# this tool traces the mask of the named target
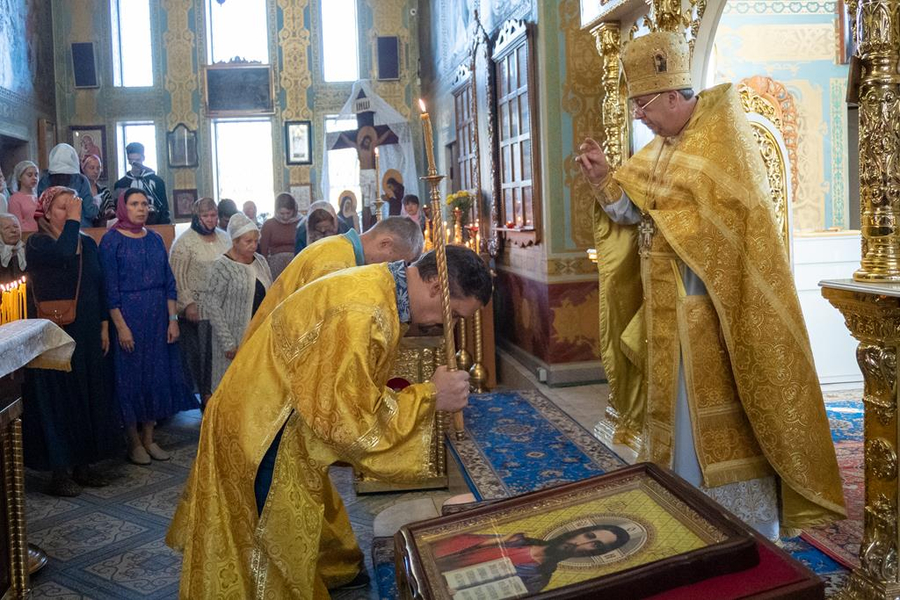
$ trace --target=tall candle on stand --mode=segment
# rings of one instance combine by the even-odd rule
[[[380,154],[379,149],[377,146],[374,151],[375,167],[376,193],[376,198],[380,198],[382,193],[382,188],[380,174]]]
[[[445,357],[447,369],[451,371],[457,370],[456,353],[453,322],[450,304],[449,277],[446,259],[446,243],[448,236],[445,231],[442,221],[442,203],[438,186],[443,177],[437,173],[433,150],[433,134],[431,120],[423,101],[419,99],[428,166],[428,174],[424,179],[429,183],[432,208],[432,216],[434,227],[434,248],[439,280],[442,303],[442,317]],[[464,426],[462,412],[455,412],[453,416],[453,426],[458,439],[462,439],[464,435]]]
[[[428,164],[428,175],[437,173],[434,157],[433,148],[433,131],[430,116],[427,111],[423,100],[419,98],[419,103],[421,111],[421,118],[423,127],[426,153]]]
[[[376,222],[380,222],[383,217],[383,206],[384,202],[382,192],[382,185],[380,171],[380,152],[377,146],[374,151],[375,169],[375,188],[376,194],[374,202]]]

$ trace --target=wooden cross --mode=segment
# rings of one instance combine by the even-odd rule
[[[375,169],[375,162],[374,151],[379,146],[400,143],[397,136],[388,125],[374,125],[374,112],[370,108],[370,103],[363,90],[360,91],[355,102],[355,109],[357,124],[357,129],[353,130],[341,131],[339,137],[330,149],[335,150],[346,148],[353,148],[357,151],[361,170]]]
[[[361,89],[355,101],[354,110],[357,122],[357,129],[338,132],[339,136],[330,149],[335,150],[346,148],[354,148],[357,152],[361,172],[369,170],[374,171],[376,167],[375,149],[383,145],[398,144],[399,140],[397,136],[388,125],[374,125],[374,111],[371,110],[370,101]],[[362,224],[362,229],[367,230],[374,224],[375,220],[371,214],[370,199],[365,197],[364,190]],[[379,195],[378,184],[376,180],[376,199]]]

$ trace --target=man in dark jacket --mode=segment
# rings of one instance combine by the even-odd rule
[[[127,159],[132,168],[126,175],[115,183],[114,190],[122,190],[133,187],[144,191],[150,204],[150,213],[147,224],[166,224],[170,223],[169,203],[164,180],[157,175],[153,170],[143,165],[144,157],[144,146],[137,142],[131,142],[126,147]],[[116,197],[119,192],[115,192]]]

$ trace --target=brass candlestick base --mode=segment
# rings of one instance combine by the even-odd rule
[[[457,352],[456,357],[457,365],[459,370],[469,371],[473,364],[472,358],[470,353],[464,347]]]
[[[45,567],[48,562],[48,558],[46,552],[36,545],[29,543],[27,551],[28,561],[28,567],[29,575],[33,576]]]
[[[482,393],[486,391],[486,384],[488,377],[488,373],[483,364],[477,362],[469,369],[470,375],[470,385],[472,390],[477,393]]]

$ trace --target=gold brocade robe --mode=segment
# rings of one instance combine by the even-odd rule
[[[600,262],[608,255],[614,258],[607,266],[610,281],[624,281],[640,273],[643,301],[627,283],[622,296],[614,300],[617,289],[601,285],[601,306],[616,302],[607,325],[610,345],[618,340],[618,354],[630,363],[616,368],[632,377],[617,387],[640,391],[644,402],[643,438],[646,458],[670,466],[674,447],[673,434],[679,363],[683,363],[695,447],[705,486],[712,487],[757,478],[774,471],[781,480],[782,525],[800,528],[845,517],[841,480],[808,338],[783,243],[775,227],[766,174],[757,145],[733,87],[729,83],[702,92],[689,123],[677,137],[655,139],[622,166],[597,196],[604,205],[618,200],[623,190],[646,217],[641,226],[625,228],[596,220],[613,233],[597,239]],[[705,284],[707,296],[687,296],[681,280],[686,267]],[[640,271],[635,267],[640,246]]]
[[[352,243],[344,234],[325,238],[308,246],[295,256],[273,283],[246,329],[241,347],[262,324],[273,310],[289,296],[308,283],[324,275],[348,268],[358,266]]]
[[[404,329],[399,320],[394,279],[385,264],[348,269],[313,281],[279,305],[238,356],[210,401],[203,421],[198,453],[166,542],[184,553],[180,595],[181,599],[328,598],[318,560],[325,510],[323,497],[329,493],[328,466],[337,461],[347,461],[357,469],[391,481],[415,480],[429,473],[435,390],[431,383],[410,386],[397,394],[385,386]],[[269,492],[261,517],[257,517],[254,483],[260,461],[284,425]]]
[[[282,272],[269,289],[246,330],[240,349],[278,305],[303,286],[325,275],[358,265],[352,242],[344,235],[326,237],[303,249]],[[352,530],[348,515],[339,494],[329,479],[325,483],[328,488],[323,495],[325,518],[320,559],[320,564],[327,564],[328,568],[321,573],[327,586],[333,588],[352,580],[364,560]]]

